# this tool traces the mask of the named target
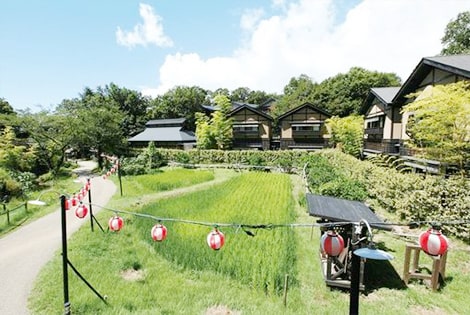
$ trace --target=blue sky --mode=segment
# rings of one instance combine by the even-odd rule
[[[207,89],[247,87],[251,89],[279,93],[292,77],[305,74],[318,82],[341,72],[346,72],[353,66],[359,66],[372,70],[396,72],[404,81],[422,57],[438,54],[441,48],[440,40],[446,24],[460,12],[470,9],[470,1],[462,0],[213,0],[149,0],[145,1],[75,0],[2,0],[0,6],[0,98],[4,98],[16,109],[51,109],[63,100],[78,97],[85,87],[94,88],[112,83],[153,96],[160,94],[178,85],[196,85]]]

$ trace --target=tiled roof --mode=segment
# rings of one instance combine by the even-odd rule
[[[327,116],[331,116],[331,114],[324,110],[317,107],[310,103],[307,102],[290,110],[286,112],[278,117],[278,120],[281,120],[288,116],[305,107],[309,107],[320,113],[321,113]]]
[[[395,96],[393,100],[394,104],[402,105],[405,101],[405,96],[417,90],[418,86],[430,72],[434,68],[454,74],[463,77],[470,79],[470,55],[453,55],[449,56],[444,56],[426,57],[422,59],[402,86],[401,88]]]
[[[151,120],[146,123],[146,126],[156,126],[175,125],[182,125],[185,121],[187,119],[183,118],[174,118],[172,119],[159,119]]]
[[[248,104],[244,104],[244,105],[234,108],[229,114],[231,116],[240,111],[241,110],[246,109],[250,111],[266,118],[270,120],[273,120],[273,118],[269,115],[258,110],[252,107]]]
[[[127,141],[134,142],[147,142],[151,141],[158,142],[195,142],[196,138],[194,132],[181,130],[181,127],[154,127],[150,128],[147,128],[142,132],[131,138]]]
[[[400,89],[400,87],[380,87],[378,88],[371,88],[371,92],[382,102],[385,104],[390,104],[397,93]]]

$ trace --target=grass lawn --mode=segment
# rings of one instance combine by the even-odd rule
[[[251,230],[256,236],[250,237],[241,228],[220,228],[226,236],[226,245],[219,251],[212,251],[204,241],[212,227],[167,222],[163,222],[168,228],[168,238],[162,243],[154,243],[150,238],[150,229],[155,222],[124,214],[125,228],[119,233],[90,232],[86,226],[81,229],[69,240],[69,258],[85,277],[99,292],[108,296],[109,305],[105,305],[69,269],[70,295],[73,314],[347,314],[349,310],[349,292],[327,287],[323,280],[318,252],[320,232],[318,228],[272,229]],[[108,206],[112,208],[151,214],[158,217],[188,219],[211,222],[266,223],[314,223],[316,219],[307,215],[302,183],[298,177],[283,174],[220,172],[215,170],[215,180],[210,184],[197,184],[197,189],[180,190],[178,194],[163,195],[150,189],[143,194],[148,178],[129,178],[125,185],[125,194],[122,198],[116,195]],[[366,262],[366,290],[360,297],[360,314],[469,314],[470,310],[466,294],[470,289],[470,255],[467,247],[454,239],[448,255],[445,286],[435,293],[419,282],[413,280],[406,288],[400,279],[403,269],[405,242],[389,232],[378,232],[373,238],[396,258],[389,263]],[[63,310],[61,258],[59,251],[40,273],[30,299],[30,308],[33,314],[58,314]],[[112,213],[103,210],[96,216],[100,222],[107,222]],[[286,273],[289,280],[286,302],[284,306],[283,286]]]
[[[37,192],[32,193],[29,197],[32,200],[36,199],[41,195],[40,200],[46,202],[46,205],[42,207],[27,205],[27,200],[21,200],[15,199],[4,205],[8,209],[15,209],[10,214],[10,224],[8,224],[6,215],[0,215],[0,236],[5,234],[26,223],[39,218],[56,210],[57,210],[59,201],[57,193],[47,193],[48,190],[71,192],[79,190],[83,185],[79,183],[75,183],[71,178],[67,177],[67,178],[57,178],[50,187]],[[0,213],[3,213],[3,207],[0,207]]]

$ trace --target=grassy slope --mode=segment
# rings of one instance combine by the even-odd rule
[[[326,287],[321,274],[318,256],[319,229],[301,228],[295,230],[297,242],[297,272],[298,284],[290,288],[287,299],[287,309],[283,304],[283,295],[266,295],[262,290],[254,289],[228,277],[205,270],[191,270],[180,267],[163,258],[153,246],[132,229],[125,229],[119,234],[95,235],[84,228],[71,239],[69,257],[74,264],[99,291],[110,296],[109,301],[111,306],[105,306],[74,274],[70,275],[70,293],[74,314],[202,314],[218,305],[219,309],[237,311],[246,314],[347,314],[349,309],[349,293]],[[390,233],[377,233],[373,240],[382,242],[395,257],[390,265],[378,265],[369,261],[366,266],[368,292],[360,297],[360,314],[470,314],[466,294],[470,289],[470,257],[468,249],[454,240],[448,257],[446,286],[435,294],[415,280],[405,289],[398,278],[402,274],[405,243]],[[30,301],[35,314],[46,314],[59,313],[62,302],[62,280],[60,258],[58,254],[41,273]],[[297,222],[316,222],[306,214],[301,183],[297,177],[293,176],[293,196],[296,200]],[[113,206],[125,207],[144,202],[161,195],[155,194],[147,197],[115,198]],[[143,279],[134,281],[123,281],[120,271],[128,268],[137,269],[136,275],[143,271]],[[109,218],[109,213],[101,212],[98,216],[102,222]],[[385,278],[383,270],[387,270]]]

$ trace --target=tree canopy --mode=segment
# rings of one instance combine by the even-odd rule
[[[282,97],[277,101],[271,110],[272,115],[276,117],[281,115],[287,111],[293,108],[301,105],[307,102],[313,103],[315,93],[317,86],[310,77],[302,73],[299,77],[295,77],[291,78],[288,84],[284,88],[284,93]]]
[[[351,115],[340,119],[338,116],[334,116],[326,120],[326,126],[330,135],[330,143],[336,147],[340,148],[343,152],[359,158],[363,145],[363,132],[364,120],[362,116],[356,115]]]
[[[9,103],[9,102],[2,98],[0,98],[0,114],[10,115],[15,113],[13,108],[12,107]]]
[[[232,122],[228,115],[231,109],[231,103],[228,97],[222,94],[215,96],[214,101],[218,109],[212,113],[210,120],[206,115],[199,113],[197,114],[196,131],[198,149],[213,149],[215,148],[225,150],[230,148],[232,139]]]
[[[466,53],[470,53],[470,11],[466,11],[458,14],[457,18],[450,21],[447,25],[445,29],[445,33],[441,40],[441,42],[444,46],[440,53],[443,55],[452,55]]]
[[[403,113],[408,113],[412,115],[407,126],[407,131],[411,138],[408,145],[417,150],[419,154],[427,158],[458,165],[462,169],[470,157],[470,82],[461,81],[456,83],[445,85],[438,85],[432,88],[432,93],[426,97],[419,97],[413,102],[403,107]],[[409,97],[416,97],[415,93]]]
[[[371,71],[358,67],[353,67],[345,74],[341,73],[336,75],[321,82],[316,88],[313,97],[314,104],[318,104],[331,114],[343,117],[353,114],[358,114],[362,103],[366,97],[369,91],[373,87],[382,87],[399,86],[401,82],[400,78],[395,73],[386,73],[375,71]]]
[[[155,119],[185,118],[189,129],[194,130],[196,118],[195,113],[202,111],[201,105],[204,105],[207,95],[207,91],[199,87],[195,86],[190,87],[184,86],[179,86],[170,90],[164,94],[155,98],[151,101],[150,118]]]
[[[333,115],[344,117],[353,114],[357,114],[367,94],[372,87],[381,87],[398,86],[402,83],[400,79],[395,73],[386,73],[374,71],[370,71],[359,67],[353,67],[346,73],[341,73],[327,79],[319,83],[315,83],[306,75],[302,75],[297,78],[292,78],[289,83],[284,89],[284,94],[281,98],[275,105],[272,113],[276,117],[288,110],[304,103],[309,102]]]

